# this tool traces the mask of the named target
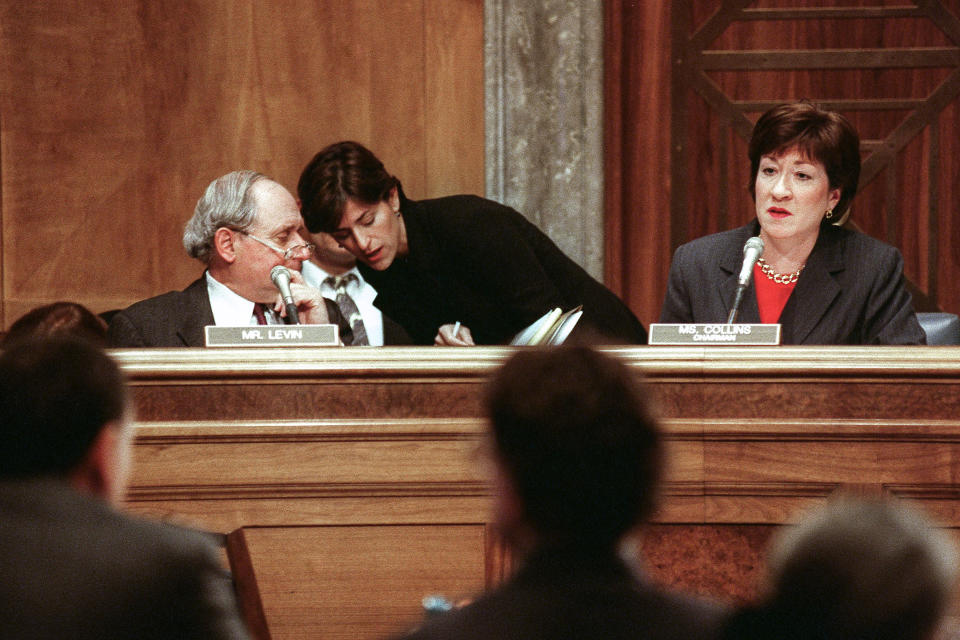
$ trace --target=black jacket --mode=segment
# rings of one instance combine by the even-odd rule
[[[647,332],[624,303],[561,251],[544,233],[513,209],[479,197],[462,195],[415,202],[402,197],[401,210],[406,229],[409,255],[397,259],[383,272],[361,265],[362,274],[379,293],[374,305],[405,328],[416,344],[433,344],[439,326],[459,321],[470,329],[477,344],[506,344],[516,333],[556,306],[564,311],[583,304],[583,315],[575,333],[585,334],[585,330],[601,335],[604,343],[645,344]]]

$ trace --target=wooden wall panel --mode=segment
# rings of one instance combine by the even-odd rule
[[[2,326],[33,306],[60,299],[76,300],[100,312],[188,284],[202,268],[181,249],[182,227],[208,182],[239,167],[261,170],[292,189],[304,164],[324,145],[348,137],[368,144],[403,181],[409,195],[416,198],[459,192],[483,194],[483,0],[346,0],[334,3],[299,0],[266,3],[254,0],[89,2],[69,3],[42,0],[30,3],[0,2],[0,231],[2,235]]]
[[[671,253],[666,237],[669,227],[670,193],[670,85],[671,79],[669,2],[630,2],[626,0],[605,0],[604,75],[605,283],[627,303],[645,325],[658,319],[663,296],[660,283],[666,281]]]
[[[349,640],[384,637],[412,627],[423,619],[418,604],[425,595],[436,594],[450,598],[475,594],[484,587],[485,528],[481,525],[469,526],[446,525],[384,526],[357,526],[248,528],[245,532],[251,557],[261,559],[254,567],[266,617],[272,637],[294,640],[319,638]],[[291,556],[297,558],[303,572],[291,572],[289,563],[282,560]],[[324,581],[303,581],[304,574],[325,575]]]

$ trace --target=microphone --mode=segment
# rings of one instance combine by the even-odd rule
[[[735,298],[727,320],[727,324],[731,324],[735,322],[744,292],[748,286],[752,278],[754,265],[763,253],[764,248],[764,244],[762,240],[759,236],[755,236],[748,239],[743,248],[743,263],[738,278],[738,283]]]
[[[275,265],[270,272],[270,277],[273,283],[279,291],[285,306],[288,322],[294,324],[299,324],[296,305],[293,299],[290,289],[291,276],[289,270],[282,265]]]

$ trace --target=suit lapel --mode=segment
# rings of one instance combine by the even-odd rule
[[[204,326],[216,324],[215,322],[207,291],[207,283],[204,275],[192,284],[184,291],[185,295],[182,301],[181,311],[179,316],[182,320],[177,332],[184,345],[190,347],[200,347],[205,346]]]
[[[839,234],[831,233],[831,229],[823,229],[795,288],[781,316],[785,344],[802,344],[824,317],[829,307],[842,291],[833,274],[844,269]]]

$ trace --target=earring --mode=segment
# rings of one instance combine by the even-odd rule
[[[394,212],[397,217],[400,217],[401,213],[399,209]]]
[[[833,211],[832,209],[828,209],[825,214],[825,218],[829,220],[830,219],[833,217]]]

